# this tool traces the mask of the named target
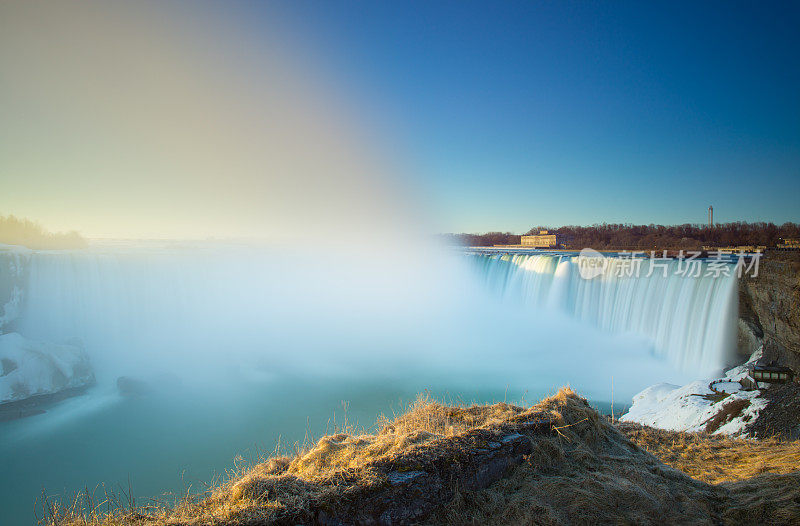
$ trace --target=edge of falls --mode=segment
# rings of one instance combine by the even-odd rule
[[[627,259],[611,257],[594,278],[587,279],[578,271],[582,256],[542,254],[486,254],[474,253],[469,255],[482,278],[492,291],[507,301],[517,302],[533,309],[559,310],[576,319],[590,323],[602,330],[614,333],[631,333],[645,337],[652,343],[655,354],[665,357],[683,370],[712,370],[722,367],[735,350],[735,329],[738,309],[736,279],[733,274],[708,275],[708,262],[700,262],[699,276],[681,274],[678,260],[672,260],[650,274],[645,270],[630,276],[622,267]]]

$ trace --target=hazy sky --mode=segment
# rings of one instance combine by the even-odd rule
[[[391,228],[420,217],[430,231],[526,230],[532,226],[608,222],[661,223],[704,222],[708,204],[713,204],[717,221],[799,221],[800,209],[800,5],[796,3],[600,2],[292,2],[280,3],[141,3],[137,9],[117,2],[65,6],[3,3],[0,15],[0,212],[27,216],[55,229],[78,229],[91,236],[172,237],[305,235],[329,229]]]

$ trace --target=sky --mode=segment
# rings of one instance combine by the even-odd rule
[[[526,231],[533,226],[612,222],[676,224],[705,222],[708,205],[713,203],[716,221],[800,221],[800,4],[788,2],[298,2],[146,3],[136,9],[108,1],[89,8],[3,4],[0,20],[0,111],[0,212],[28,216],[53,229],[78,229],[90,236],[129,237],[277,236],[288,231],[300,236],[329,229],[360,234],[367,223],[380,232],[411,221],[432,232]]]

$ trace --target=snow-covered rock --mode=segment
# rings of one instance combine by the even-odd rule
[[[748,375],[749,365],[759,359],[761,355],[757,350],[747,363],[729,370],[723,378],[701,380],[682,386],[661,383],[647,388],[633,397],[633,404],[628,412],[619,419],[625,422],[632,422],[666,430],[695,432],[708,430],[707,424],[719,414],[724,414],[730,404],[739,400],[747,402],[738,402],[737,406],[742,407],[740,411],[729,411],[718,427],[712,430],[715,434],[738,435],[743,434],[748,423],[753,422],[759,413],[768,403],[759,390],[744,390],[739,382]]]
[[[80,346],[67,344],[57,344],[26,339],[17,333],[0,334],[0,404],[24,400],[33,396],[56,394],[69,389],[83,387],[93,384],[95,379],[88,357]]]

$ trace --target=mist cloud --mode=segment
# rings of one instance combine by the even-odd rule
[[[316,73],[307,50],[294,49],[285,29],[267,21],[246,24],[246,13],[199,4],[87,2],[22,2],[0,6],[0,62],[2,66],[0,148],[4,162],[0,169],[0,210],[37,219],[51,230],[77,229],[90,236],[129,237],[250,237],[270,239],[344,239],[349,235],[394,235],[407,229],[411,216],[402,212],[407,196],[378,157],[375,146],[351,110],[358,105]]]

